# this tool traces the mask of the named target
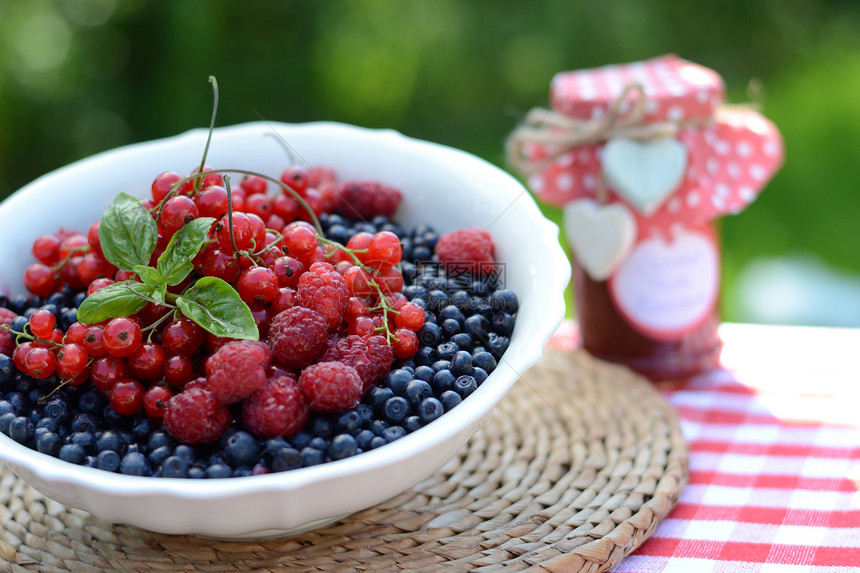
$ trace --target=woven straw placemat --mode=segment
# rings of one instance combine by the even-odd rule
[[[0,477],[0,571],[199,571],[203,572],[264,571],[506,571],[595,572],[608,570],[642,543],[677,502],[688,475],[687,450],[674,412],[650,384],[623,368],[596,361],[580,351],[570,353],[548,350],[539,364],[525,374],[498,405],[487,422],[454,459],[425,481],[384,503],[352,515],[332,525],[296,536],[271,540],[233,542],[158,534],[105,522],[45,498],[6,470]]]

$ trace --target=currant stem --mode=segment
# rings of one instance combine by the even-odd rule
[[[229,175],[225,175],[224,178],[226,194],[227,194],[228,208],[228,218],[229,232],[235,261],[238,266],[240,259],[240,255],[235,238],[233,222],[233,206]]]
[[[208,135],[199,171],[203,172],[214,129],[217,114],[219,99],[219,91],[217,81],[214,76],[210,76],[208,81],[212,84],[213,92],[213,110]],[[198,179],[195,183],[195,190],[199,189],[202,179]]]

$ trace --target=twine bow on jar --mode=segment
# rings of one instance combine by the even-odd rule
[[[676,136],[681,129],[705,125],[711,122],[713,118],[701,118],[678,121],[667,120],[652,122],[645,122],[647,102],[644,86],[637,82],[628,83],[618,97],[612,101],[607,112],[601,116],[587,119],[573,117],[542,108],[534,108],[527,115],[524,122],[509,137],[506,144],[507,158],[511,165],[526,176],[545,170],[560,157],[572,149],[582,146],[603,143],[616,138],[623,138],[641,141],[649,141]],[[541,145],[545,153],[538,159],[529,154],[529,145]]]

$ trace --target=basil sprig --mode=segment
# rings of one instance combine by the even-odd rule
[[[209,332],[218,336],[257,341],[259,334],[250,309],[230,284],[216,277],[202,277],[181,294],[168,293],[168,287],[181,284],[193,270],[193,260],[202,246],[216,219],[209,217],[197,218],[183,226],[171,239],[153,268],[149,264],[156,246],[158,234],[157,225],[149,212],[137,198],[121,192],[103,215],[99,228],[99,237],[105,258],[120,269],[137,273],[141,282],[133,280],[118,282],[99,289],[85,299],[78,309],[77,320],[88,325],[108,319],[136,314],[149,302],[176,308],[183,314]]]

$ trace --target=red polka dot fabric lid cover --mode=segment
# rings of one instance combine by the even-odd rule
[[[655,229],[669,229],[676,223],[695,225],[725,214],[738,213],[753,201],[782,164],[784,153],[781,135],[773,123],[751,108],[723,106],[725,93],[723,81],[715,71],[671,55],[642,62],[560,73],[552,80],[550,98],[554,111],[568,116],[585,119],[603,117],[632,82],[641,85],[645,100],[643,123],[664,122],[676,123],[678,128],[675,138],[687,148],[687,160],[684,174],[678,185],[654,208],[643,212],[610,185],[606,188],[609,203],[617,202],[625,205],[635,213],[639,238],[650,236]],[[603,177],[601,160],[606,142],[593,145],[582,145],[560,155],[549,168],[529,179],[530,188],[545,202],[560,206],[577,199],[595,197]],[[554,151],[531,148],[530,153],[535,157]],[[622,114],[631,106],[626,100],[619,109]]]

